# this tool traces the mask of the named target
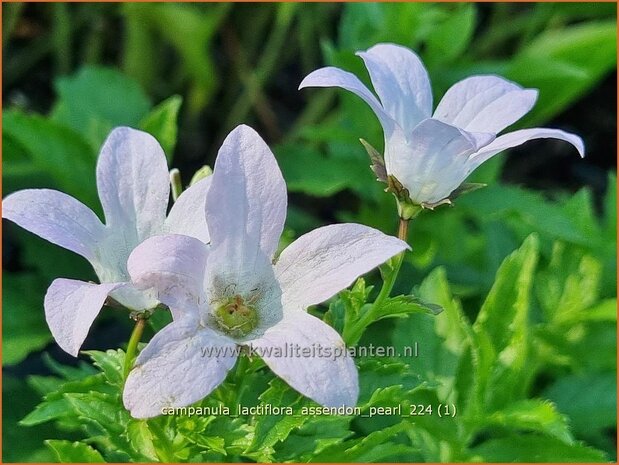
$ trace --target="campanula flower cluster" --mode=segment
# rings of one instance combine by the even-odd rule
[[[213,173],[185,190],[167,212],[170,193],[169,173],[164,152],[153,136],[131,128],[114,128],[102,147],[97,164],[97,186],[105,218],[105,224],[88,207],[64,193],[47,189],[28,189],[11,194],[3,200],[3,217],[51,242],[88,259],[99,279],[99,284],[61,278],[52,281],[44,300],[46,319],[59,346],[76,357],[96,317],[109,298],[133,312],[148,312],[161,307],[168,307],[174,320],[151,339],[137,358],[124,386],[123,400],[126,407],[136,419],[157,416],[166,408],[187,406],[209,395],[224,380],[237,361],[240,346],[256,348],[269,368],[299,392],[324,406],[355,406],[359,392],[358,374],[353,359],[346,353],[344,340],[331,326],[307,312],[308,307],[322,303],[353,283],[357,278],[410,248],[404,241],[360,224],[338,224],[321,227],[299,237],[280,253],[276,254],[286,219],[287,187],[272,151],[254,130],[241,124],[228,135],[219,150]],[[568,141],[584,156],[584,144],[578,136],[555,129],[536,128],[498,134],[526,114],[534,104],[538,93],[496,76],[475,76],[462,80],[449,89],[434,111],[429,77],[419,57],[405,47],[382,43],[358,54],[365,62],[376,96],[355,75],[331,66],[311,72],[299,87],[342,87],[360,96],[373,110],[385,131],[384,180],[402,187],[400,201],[428,209],[449,199],[472,171],[497,153],[536,138],[553,138]],[[279,357],[265,349],[283,348],[290,344],[305,348],[322,346],[342,354],[338,357]],[[214,349],[205,357],[205,347]]]

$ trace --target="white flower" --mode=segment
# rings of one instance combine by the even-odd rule
[[[148,237],[167,232],[191,235],[205,242],[209,242],[208,231],[202,213],[210,180],[206,179],[193,186],[182,194],[166,218],[170,187],[166,159],[162,149],[156,140],[148,134],[131,128],[121,127],[113,130],[103,145],[98,160],[96,173],[98,190],[107,223],[103,225],[94,212],[74,198],[58,191],[47,189],[29,189],[16,192],[3,199],[2,206],[3,217],[49,241],[83,256],[91,263],[101,283],[97,284],[62,278],[54,280],[47,291],[44,304],[47,323],[58,345],[69,354],[76,356],[92,324],[108,295],[129,309],[139,311],[153,308],[159,303],[151,293],[137,290],[131,285],[126,265],[130,252]]]
[[[284,250],[273,265],[273,259],[284,225],[287,202],[286,187],[275,158],[265,143],[255,131],[246,126],[239,126],[228,135],[219,152],[206,205],[206,216],[211,238],[210,247],[188,236],[166,235],[149,239],[135,249],[128,261],[129,272],[137,286],[156,289],[160,300],[183,315],[157,333],[138,357],[125,385],[124,403],[134,417],[142,418],[160,415],[163,408],[186,406],[203,398],[222,382],[237,359],[239,345],[249,345],[275,373],[300,392],[324,406],[355,405],[358,394],[357,370],[339,334],[323,321],[306,313],[307,307],[324,301],[352,283],[355,279],[408,247],[404,242],[368,227],[355,224],[341,224],[322,227],[302,236]],[[303,356],[302,350],[315,351],[313,356]],[[332,356],[317,356],[319,349]]]
[[[418,205],[432,205],[445,199],[481,164],[499,152],[533,139],[554,138],[570,142],[584,157],[584,146],[581,137],[560,130],[543,128],[534,128],[514,131],[497,137],[498,133],[524,116],[533,106],[537,97],[537,90],[523,88],[498,76],[488,75],[472,76],[457,83],[449,89],[432,115],[432,94],[428,74],[419,57],[407,48],[392,44],[378,44],[364,52],[357,53],[364,61],[379,100],[353,74],[334,67],[321,68],[309,74],[298,87],[340,87],[355,93],[369,105],[380,120],[385,136],[385,165],[387,174],[394,176],[408,191],[411,200]]]

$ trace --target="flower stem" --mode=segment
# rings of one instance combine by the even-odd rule
[[[357,343],[366,327],[376,320],[376,317],[385,301],[389,296],[393,288],[403,262],[406,251],[403,251],[391,259],[392,265],[384,277],[381,289],[376,299],[368,311],[364,313],[361,317],[352,327],[350,331],[344,331],[344,339],[349,344],[355,344]],[[408,235],[408,228],[410,219],[399,218],[398,238],[406,242]]]
[[[138,317],[136,323],[129,340],[125,357],[123,371],[123,379],[127,380],[126,379],[133,364],[138,343],[140,342],[145,325],[146,321],[146,318]]]
[[[249,356],[246,354],[241,353],[238,360],[234,376],[234,380],[236,387],[236,404],[239,404],[242,399],[244,393],[247,389],[248,386],[246,382],[248,376],[246,376],[250,361]]]

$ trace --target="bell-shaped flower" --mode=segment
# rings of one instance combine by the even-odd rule
[[[208,247],[200,241],[183,235],[165,235],[149,239],[135,249],[128,261],[129,272],[136,286],[155,289],[160,300],[181,315],[155,335],[138,357],[125,385],[124,403],[134,417],[143,418],[159,415],[163,408],[186,406],[203,398],[222,382],[235,363],[241,346],[247,346],[293,388],[322,405],[330,406],[355,405],[358,394],[358,377],[356,368],[339,334],[327,324],[306,312],[307,307],[324,301],[348,286],[357,278],[409,247],[405,242],[368,227],[356,224],[339,224],[319,228],[300,237],[273,260],[285,222],[287,202],[286,186],[273,154],[257,133],[247,126],[238,126],[224,141],[216,161],[205,212],[211,240]]]
[[[155,138],[144,132],[125,127],[113,129],[102,147],[96,167],[97,186],[106,221],[105,226],[93,211],[74,198],[59,191],[47,189],[30,189],[14,192],[2,200],[2,216],[50,242],[77,253],[89,261],[100,280],[100,284],[60,278],[53,281],[46,294],[44,304],[47,323],[58,345],[69,354],[76,356],[94,320],[109,296],[128,309],[136,311],[151,309],[159,303],[151,292],[140,291],[131,285],[126,265],[130,253],[139,244],[151,236],[166,233],[180,233],[193,236],[207,243],[209,238],[204,218],[198,213],[203,211],[210,180],[206,179],[186,190],[175,203],[166,219],[170,188],[165,154]]]
[[[417,55],[405,47],[392,44],[377,44],[366,51],[356,53],[363,59],[377,97],[353,74],[334,67],[325,67],[312,72],[301,83],[299,87],[340,87],[354,93],[366,102],[377,116],[383,128],[385,140],[384,161],[387,176],[392,176],[405,188],[413,204],[430,207],[446,200],[477,167],[499,152],[522,144],[532,139],[553,138],[570,142],[584,157],[584,146],[580,137],[557,129],[537,128],[519,130],[496,137],[498,133],[524,116],[533,106],[537,97],[537,90],[525,89],[514,83],[494,75],[477,75],[462,80],[450,87],[432,114],[433,100],[428,73]]]

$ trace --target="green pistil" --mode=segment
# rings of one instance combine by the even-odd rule
[[[246,303],[242,297],[237,295],[237,296],[227,298],[218,304],[214,312],[214,317],[221,329],[226,333],[235,337],[244,337],[257,327],[258,323],[258,316],[255,307]]]

